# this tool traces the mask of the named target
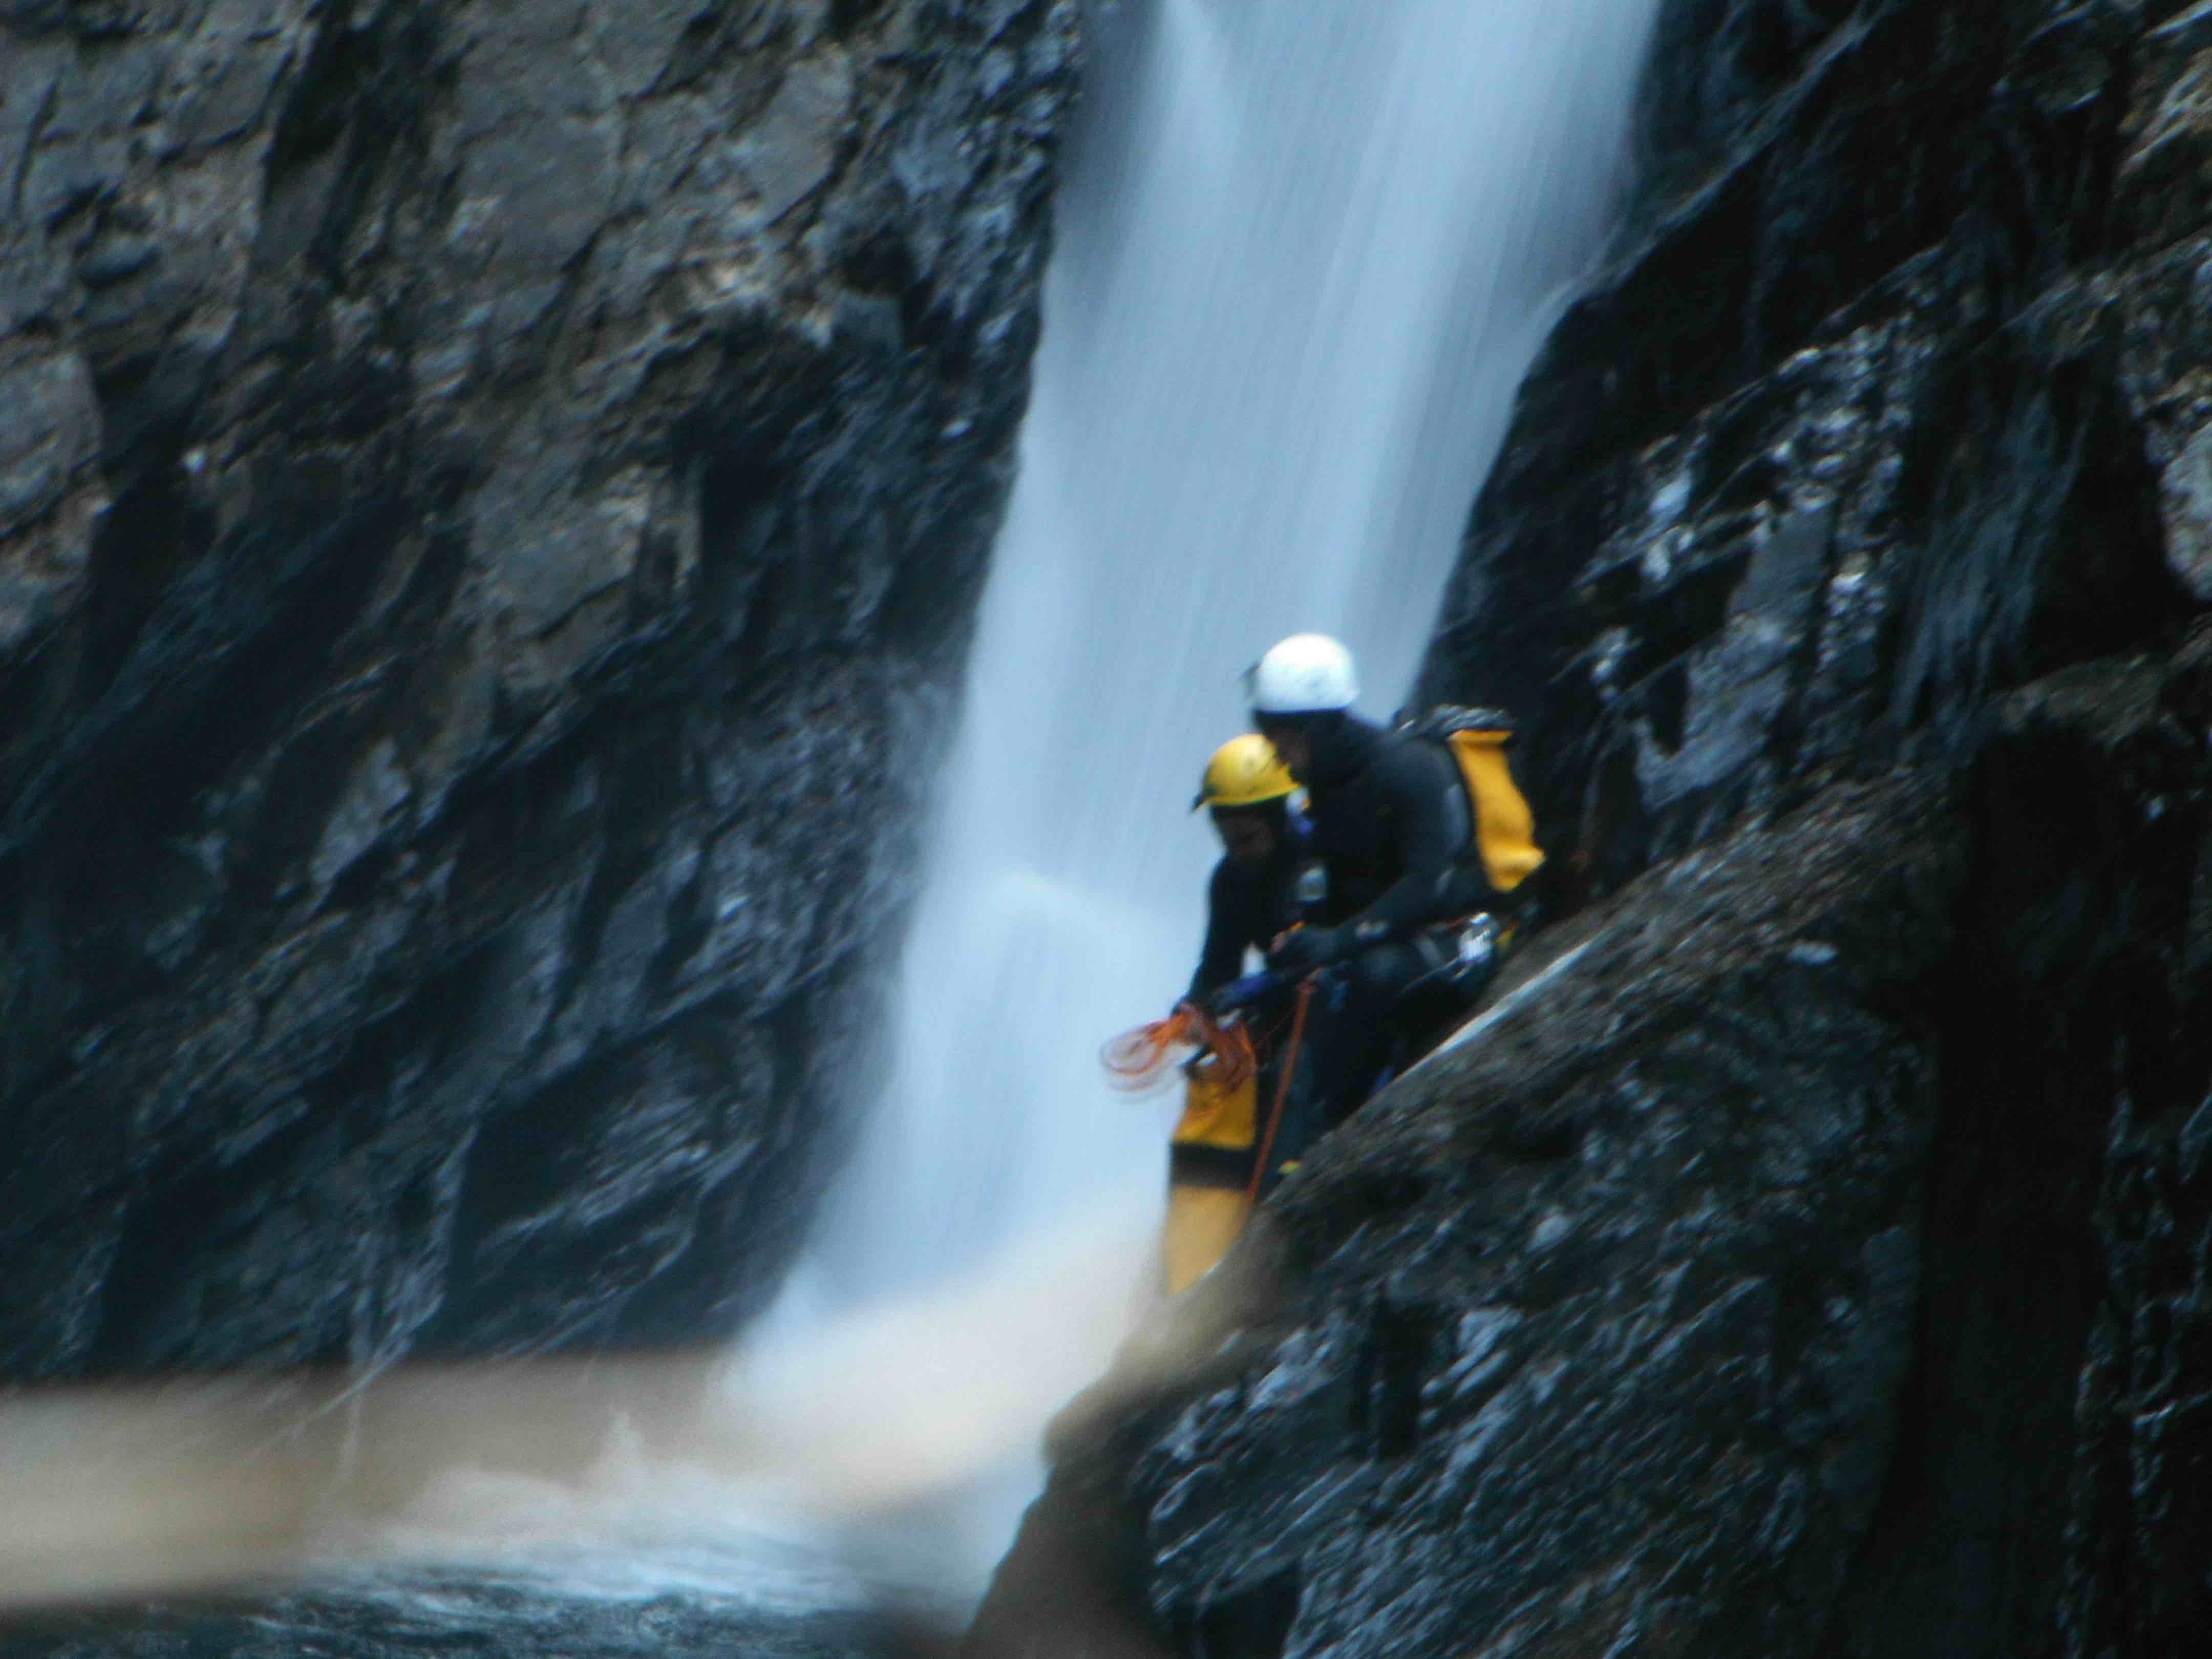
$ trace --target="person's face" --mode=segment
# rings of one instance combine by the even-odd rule
[[[1228,857],[1239,866],[1255,866],[1265,863],[1274,849],[1278,840],[1275,829],[1267,817],[1254,812],[1215,812],[1213,820]]]
[[[1266,738],[1293,778],[1302,783],[1306,782],[1311,751],[1310,732],[1301,725],[1261,722],[1258,729]]]

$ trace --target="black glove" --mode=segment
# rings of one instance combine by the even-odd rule
[[[1336,961],[1346,953],[1347,945],[1342,929],[1308,926],[1291,932],[1267,957],[1270,970],[1290,978],[1300,978]]]

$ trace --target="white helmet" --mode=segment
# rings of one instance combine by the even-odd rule
[[[1245,675],[1249,702],[1256,714],[1289,715],[1346,709],[1358,694],[1351,653],[1340,642],[1326,635],[1309,633],[1291,635],[1270,648]]]

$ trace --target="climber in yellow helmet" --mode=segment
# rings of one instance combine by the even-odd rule
[[[1231,740],[1214,751],[1191,810],[1206,809],[1224,850],[1208,882],[1208,928],[1188,996],[1200,1004],[1243,973],[1247,949],[1265,951],[1276,936],[1296,921],[1294,886],[1307,847],[1307,827],[1291,801],[1298,787],[1265,738],[1251,732]]]
[[[1248,732],[1221,745],[1208,762],[1191,810],[1206,809],[1224,852],[1209,878],[1205,943],[1187,993],[1186,1002],[1227,1014],[1219,999],[1243,974],[1249,952],[1264,952],[1273,939],[1297,921],[1297,880],[1306,856],[1309,832],[1294,801],[1298,787],[1265,738]],[[1222,1082],[1223,1072],[1204,1058],[1189,1067],[1183,1113],[1171,1140],[1169,1213],[1165,1237],[1167,1287],[1180,1291],[1216,1261],[1242,1230],[1251,1190],[1261,1083],[1251,1075]],[[1272,990],[1238,1011],[1267,1076],[1288,993]]]

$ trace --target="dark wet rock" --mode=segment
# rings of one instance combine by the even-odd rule
[[[2212,1097],[2212,768],[2206,704],[2212,630],[2202,630],[2172,665],[2140,658],[2075,668],[2007,698],[1972,786],[1981,849],[1960,915],[1966,949],[1934,988],[1930,1011],[1946,1030],[1945,1115],[1934,1158],[1919,1365],[1883,1510],[1826,1651],[1860,1656],[1910,1643],[1934,1654],[2186,1654],[2212,1613],[2212,1518],[2201,1498],[2212,1437],[2201,1403],[2212,1391],[2205,1337],[2212,1329],[2212,1193],[2191,1177],[2190,1130]]]
[[[1612,259],[1539,356],[1474,516],[1419,696],[1512,707],[1522,723],[1516,763],[1547,835],[1555,915],[1462,1042],[1382,1093],[1312,1155],[1215,1277],[1167,1310],[1058,1429],[1054,1473],[970,1637],[975,1654],[1076,1652],[1065,1625],[1133,1654],[1805,1655],[1809,1659],[2181,1659],[2212,1620],[2212,555],[2203,108],[2212,7],[2189,4],[1671,0],[1643,106],[1645,173]]]
[[[1927,1144],[1936,1124],[1936,1032],[1915,1012],[1913,986],[1944,955],[1963,849],[1941,786],[1915,776],[1881,787],[1839,786],[1782,825],[1746,833],[1644,879],[1601,910],[1559,929],[1510,975],[1487,1030],[1411,1073],[1319,1150],[1276,1199],[1262,1239],[1271,1293],[1220,1298],[1200,1378],[1133,1408],[1074,1409],[1036,1527],[1086,1486],[1109,1485],[1151,1621],[1172,1652],[1224,1651],[1206,1632],[1245,1631],[1231,1650],[1307,1651],[1599,1651],[1627,1627],[1662,1633],[1670,1650],[1708,1651],[1717,1632],[1740,1631],[1747,1653],[1776,1651],[1829,1600],[1881,1492],[1912,1349]]]
[[[564,4],[162,3],[0,8],[0,1373],[26,1378],[240,1363],[381,1364],[411,1351],[702,1340],[728,1331],[770,1291],[794,1243],[863,1061],[876,970],[902,915],[920,794],[941,732],[1007,479],[1034,337],[1054,159],[1078,46],[1073,1]]]
[[[2117,5],[1875,3],[1826,23],[1821,7],[1692,4],[1671,5],[1652,84],[1662,137],[1631,238],[1553,337],[1522,391],[1514,433],[1480,500],[1425,677],[1425,695],[1470,696],[1530,709],[1523,767],[1575,898],[1593,894],[1824,777],[1971,739],[1990,696],[2067,664],[2172,637],[2205,599],[2202,518],[2200,245],[2132,232],[2121,179],[2145,145],[2201,46],[2202,7],[2167,21]],[[1728,62],[1751,17],[1769,45],[1744,96],[1704,119],[1680,82]]]
[[[2212,1600],[2204,1354],[2212,1211],[2197,1174],[2211,1163],[2212,776],[2212,628],[2179,651],[2080,664],[2005,696],[1975,757],[1840,782],[1658,867],[1540,938],[1466,1036],[1385,1091],[1314,1152],[1218,1274],[1170,1309],[1057,1427],[1053,1476],[969,1637],[972,1654],[1074,1651],[1062,1631],[1104,1629],[1126,1653],[1834,1654],[2189,1653]]]

